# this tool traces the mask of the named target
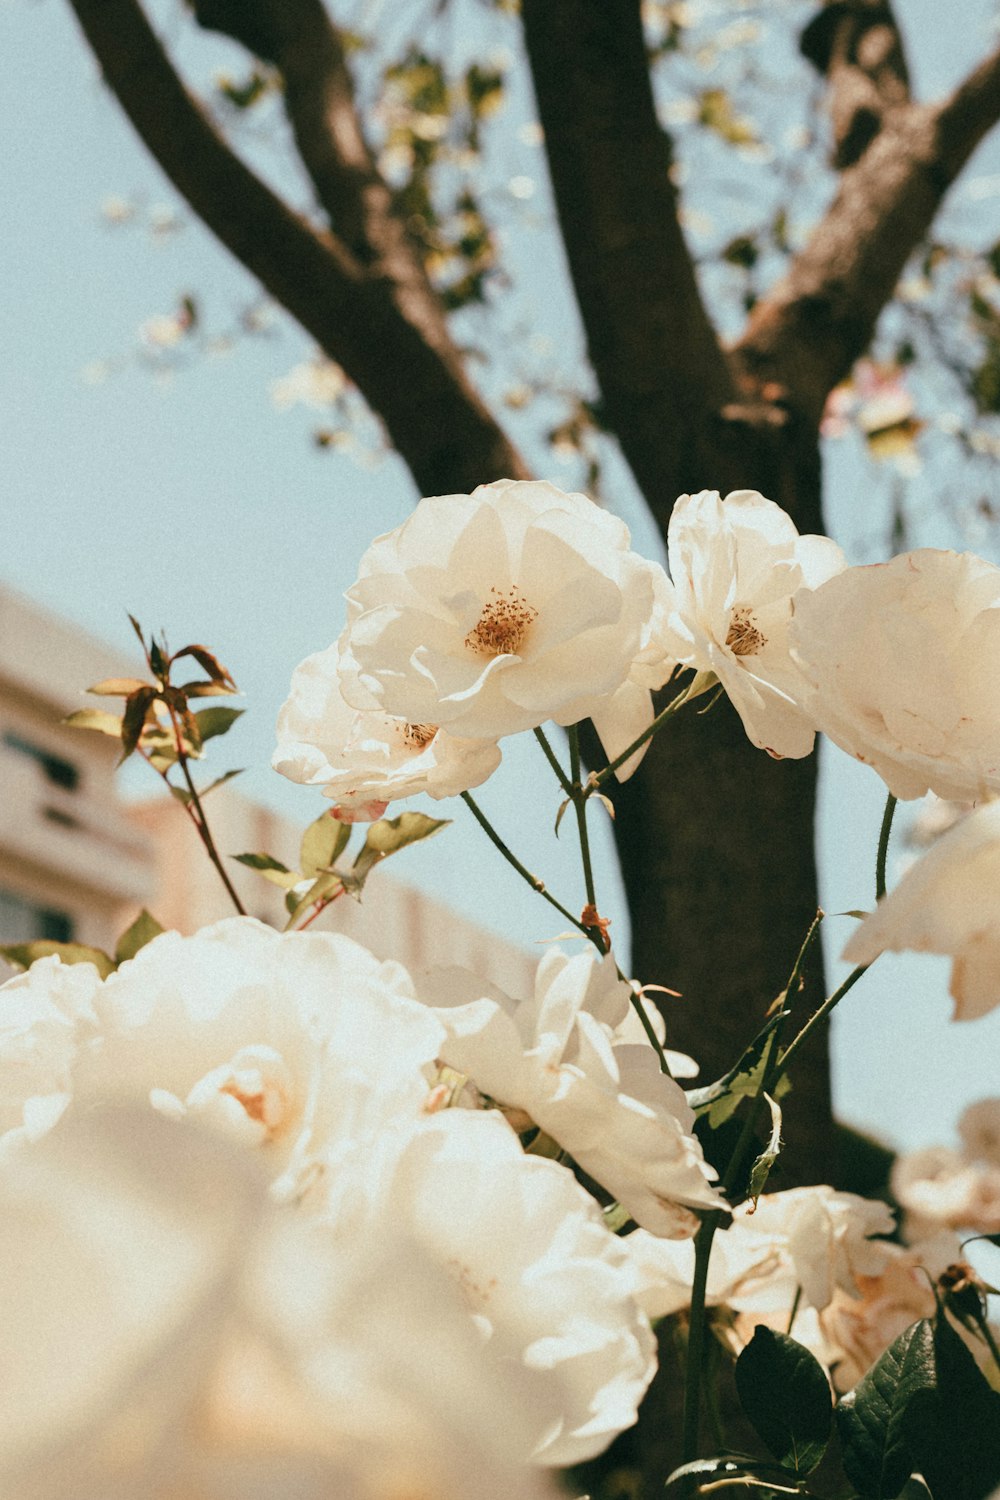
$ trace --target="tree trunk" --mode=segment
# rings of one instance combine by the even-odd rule
[[[643,982],[661,983],[681,992],[682,1000],[656,995],[666,1017],[669,1045],[691,1052],[701,1065],[701,1081],[709,1082],[730,1067],[763,1022],[766,1009],[785,984],[818,903],[814,845],[816,757],[777,762],[751,745],[729,700],[723,698],[706,714],[687,708],[664,726],[635,776],[615,792],[615,831],[633,930],[633,974]],[[730,421],[721,429],[714,472],[700,479],[721,489],[755,487],[790,511],[802,532],[821,531],[819,454],[817,436],[761,406],[758,419]],[[775,1184],[829,1180],[836,1170],[829,1084],[827,1035],[823,1030],[796,1062],[793,1091],[785,1104],[785,1148],[775,1173]],[[799,1019],[822,999],[823,976],[818,944],[807,967],[804,993],[791,999]]]

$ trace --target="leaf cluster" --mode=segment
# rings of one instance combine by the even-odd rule
[[[676,1470],[667,1482],[666,1495],[694,1495],[723,1480],[773,1495],[827,1493],[856,1496],[858,1500],[896,1500],[909,1480],[919,1475],[933,1500],[984,1500],[1000,1482],[1000,1394],[991,1387],[942,1309],[935,1317],[911,1324],[889,1347],[853,1390],[835,1402],[825,1371],[809,1350],[792,1338],[760,1325],[735,1364],[735,1382],[743,1412],[771,1457],[765,1460],[738,1453],[702,1459]],[[809,1487],[822,1463],[822,1490]]]
[[[309,923],[330,903],[346,893],[359,900],[370,872],[387,857],[438,832],[452,820],[436,820],[416,811],[405,812],[394,818],[376,821],[369,825],[363,843],[349,866],[342,860],[351,838],[352,825],[337,820],[331,808],[322,814],[307,827],[301,839],[298,870],[294,870],[266,852],[241,853],[234,858],[286,892],[285,903],[289,915],[286,930]]]

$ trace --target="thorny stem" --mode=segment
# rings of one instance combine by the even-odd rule
[[[238,913],[246,917],[247,912],[234,888],[215,845],[199,795],[188,766],[188,759],[183,747],[183,739],[173,706],[166,704],[174,733],[177,758],[191,798],[188,808],[207,854],[215,867]]]
[[[548,891],[543,881],[529,871],[505,844],[468,791],[459,794],[488,837],[504,858],[526,882],[576,928],[591,940],[603,955],[605,950],[597,935],[590,930]]]
[[[572,786],[541,727],[536,727],[533,731],[535,737],[541,747],[565,794],[570,797],[572,796]]]
[[[568,731],[571,765],[571,786],[570,793],[576,814],[587,901],[588,905],[597,911],[595,887],[586,818],[586,791],[581,783],[580,774],[581,763],[580,758],[578,725],[574,725]]]
[[[697,1456],[700,1425],[701,1390],[707,1278],[714,1235],[724,1216],[721,1211],[707,1213],[695,1239],[695,1264],[690,1311],[690,1322],[685,1391],[682,1462],[689,1462]],[[757,1119],[762,1101],[784,1069],[787,1058],[819,1016],[818,1011],[784,1054],[780,1054],[780,1037],[783,1021],[779,1018],[767,1042],[760,1079],[720,1185],[724,1197],[729,1201],[746,1167],[746,1160],[753,1143]],[[801,946],[781,999],[789,995],[798,979],[807,954],[818,932],[824,914],[819,910],[812,922]]]
[[[617,756],[601,772],[592,774],[583,792],[585,798],[600,790],[613,774],[643,745],[654,735],[670,716],[679,710],[692,696],[691,691],[697,680],[697,675],[686,688],[676,695],[629,746]]]
[[[310,915],[293,930],[300,932],[307,928],[337,899],[345,894],[346,888],[342,884],[333,894],[320,900],[315,905]]]
[[[881,900],[886,895],[886,868],[888,847],[893,819],[898,799],[890,793],[887,798],[880,831],[876,860],[876,901]]]
[[[829,1014],[867,970],[871,966],[866,964],[856,967],[835,992],[824,1000],[780,1057],[780,1067],[783,1072],[790,1060],[800,1048],[809,1035]]]

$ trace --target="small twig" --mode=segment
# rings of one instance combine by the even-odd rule
[[[181,730],[173,707],[167,702],[167,709],[173,729],[178,762],[187,785],[191,800],[187,805],[189,813],[193,807],[192,817],[206,852],[217,871],[238,913],[245,917],[247,913],[226,871],[213,839],[196,786],[190,773]]]

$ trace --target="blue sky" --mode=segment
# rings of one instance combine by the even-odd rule
[[[167,631],[175,646],[193,638],[213,645],[243,688],[249,713],[220,749],[220,765],[250,765],[242,789],[306,823],[320,810],[316,795],[269,772],[274,720],[296,661],[329,643],[341,630],[342,596],[367,541],[406,518],[415,497],[408,474],[391,456],[372,469],[309,445],[314,413],[276,411],[268,386],[312,353],[307,339],[287,323],[276,337],[247,341],[227,357],[199,359],[169,384],[130,367],[95,385],[81,378],[86,367],[134,347],[138,326],[194,289],[219,328],[255,297],[255,285],[196,223],[156,241],[133,227],[111,228],[100,218],[100,203],[112,193],[184,212],[96,77],[68,6],[57,0],[0,0],[0,37],[17,65],[7,70],[0,112],[6,146],[4,260],[0,305],[7,355],[0,373],[3,515],[0,578],[125,651],[134,646],[125,611]],[[962,1103],[997,1090],[1000,1014],[961,1028],[947,1023],[946,965],[935,960],[887,958],[851,993],[835,1028],[835,1085],[842,1114],[911,1145],[949,1138]],[[396,871],[520,942],[554,937],[560,921],[503,867],[456,803],[454,828],[399,860]],[[829,912],[869,905],[883,785],[869,772],[832,749],[824,755],[820,836],[824,905]],[[520,853],[572,907],[583,902],[572,840],[550,838],[556,788],[529,737],[506,742],[504,767],[480,798]],[[903,11],[918,89],[928,95],[952,83],[988,47],[988,0],[963,0],[961,27],[929,0],[906,0]],[[848,445],[831,454],[827,509],[834,532],[849,550],[873,525],[865,503],[866,472]],[[607,831],[596,819],[600,895],[619,935],[627,926]],[[987,183],[977,211],[1000,238],[1000,198],[988,185],[1000,171],[1000,146],[994,139],[965,178]],[[559,255],[551,249],[527,279],[528,306],[539,315],[558,296]],[[624,473],[614,468],[609,486],[644,550],[654,545]],[[534,171],[544,200],[541,159],[527,145],[511,169]],[[830,919],[831,955],[846,938],[849,919]],[[947,546],[955,540],[931,521],[920,542]],[[547,477],[566,484],[572,477],[553,464]]]

